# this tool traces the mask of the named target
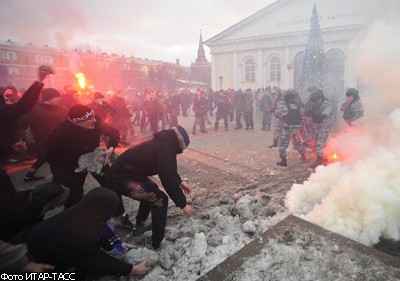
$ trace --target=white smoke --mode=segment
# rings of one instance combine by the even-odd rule
[[[397,69],[400,64],[400,40],[397,34],[400,29],[399,21],[391,16],[394,11],[399,11],[400,2],[388,0],[380,2],[381,6],[367,9],[374,12],[381,17],[372,23],[361,37],[354,41],[351,47],[350,57],[355,58],[353,67],[360,78],[362,83],[369,88],[369,93],[360,93],[365,109],[365,116],[363,126],[345,130],[340,134],[331,138],[328,143],[326,153],[336,152],[339,156],[339,161],[326,167],[320,166],[303,185],[295,184],[286,196],[286,205],[291,212],[304,218],[309,221],[367,245],[378,243],[380,237],[396,240],[400,240],[400,174],[398,170],[400,162],[400,73]]]

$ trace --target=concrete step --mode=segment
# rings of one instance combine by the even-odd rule
[[[244,272],[257,263],[262,264],[261,258],[268,256],[269,262],[265,261],[265,267],[257,267],[261,272],[251,277],[257,276],[257,280],[303,280],[300,270],[295,270],[294,277],[287,273],[294,267],[309,267],[309,269],[301,268],[306,272],[307,280],[400,280],[400,260],[391,256],[330,231],[292,215],[290,215],[249,243],[237,252],[216,266],[197,280],[202,281],[215,281],[246,280],[247,278]],[[277,260],[271,268],[267,267],[275,258],[268,253],[268,248],[277,248],[286,246],[286,250],[278,253],[289,253],[287,257],[275,256]],[[307,261],[303,263],[297,259],[290,256],[291,251],[286,251],[290,247],[298,248],[305,251],[299,255]],[[279,270],[284,273],[282,278],[274,279],[272,272]],[[323,263],[324,253],[328,253],[328,258],[325,257],[327,265]],[[317,252],[318,257],[313,262],[313,254]],[[346,276],[346,268],[351,267],[350,273]],[[307,250],[313,251],[307,254]],[[295,259],[296,265],[292,264]],[[345,276],[345,279],[338,278]]]

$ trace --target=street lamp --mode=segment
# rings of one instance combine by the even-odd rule
[[[220,89],[222,89],[222,85],[223,77],[221,76],[219,76],[220,85]]]

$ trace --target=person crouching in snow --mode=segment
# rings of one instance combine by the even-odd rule
[[[55,266],[54,272],[64,272],[74,267],[75,276],[74,280],[85,280],[88,274],[105,276],[109,275],[122,276],[135,275],[141,277],[148,273],[151,268],[145,265],[150,261],[146,260],[137,265],[133,265],[112,256],[102,250],[110,250],[108,242],[104,238],[101,233],[104,225],[115,213],[120,202],[118,195],[114,192],[106,188],[101,187],[97,187],[88,192],[85,196],[79,203],[64,211],[38,224],[26,231],[20,233],[12,239],[11,243],[23,243],[27,245],[30,254],[35,258],[35,262],[51,264]]]
[[[189,137],[186,131],[183,127],[179,126],[171,129],[162,131],[155,134],[153,139],[142,143],[127,150],[118,157],[109,170],[107,174],[107,186],[119,194],[140,201],[140,205],[136,218],[136,227],[143,227],[150,213],[152,216],[152,243],[153,249],[158,249],[164,237],[166,223],[168,203],[168,196],[173,200],[176,206],[182,208],[184,214],[188,219],[192,214],[192,208],[187,203],[185,195],[189,196],[191,193],[191,189],[186,183],[182,182],[181,178],[177,171],[177,162],[176,155],[182,153],[190,143]],[[169,196],[159,189],[157,185],[149,176],[158,175],[164,188]]]

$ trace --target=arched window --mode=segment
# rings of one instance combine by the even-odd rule
[[[109,69],[109,63],[107,62],[101,61],[97,61],[97,68],[100,69]]]
[[[294,82],[293,84],[295,89],[301,90],[303,89],[299,89],[300,85],[299,84],[300,77],[302,69],[303,60],[304,56],[304,51],[300,51],[295,55],[294,59],[293,76]]]
[[[245,62],[245,81],[248,82],[255,82],[255,68],[256,66],[254,60],[250,58],[247,58]]]
[[[12,76],[19,76],[19,69],[16,67],[9,67],[8,70],[9,75]]]
[[[328,74],[330,81],[330,86],[333,96],[331,97],[333,100],[333,97],[342,98],[343,94],[345,90],[345,84],[344,80],[345,74],[345,53],[341,50],[336,48],[330,50],[327,52],[328,68]]]
[[[7,51],[6,56],[7,56],[7,60],[12,61],[17,61],[17,54],[15,52]]]
[[[51,65],[53,64],[53,57],[49,55],[46,55],[45,58],[45,63]]]
[[[43,64],[45,62],[44,57],[43,55],[36,55],[35,58],[36,63],[41,64]]]
[[[270,80],[273,81],[280,81],[281,79],[281,62],[279,58],[277,57],[273,57],[270,62]]]

